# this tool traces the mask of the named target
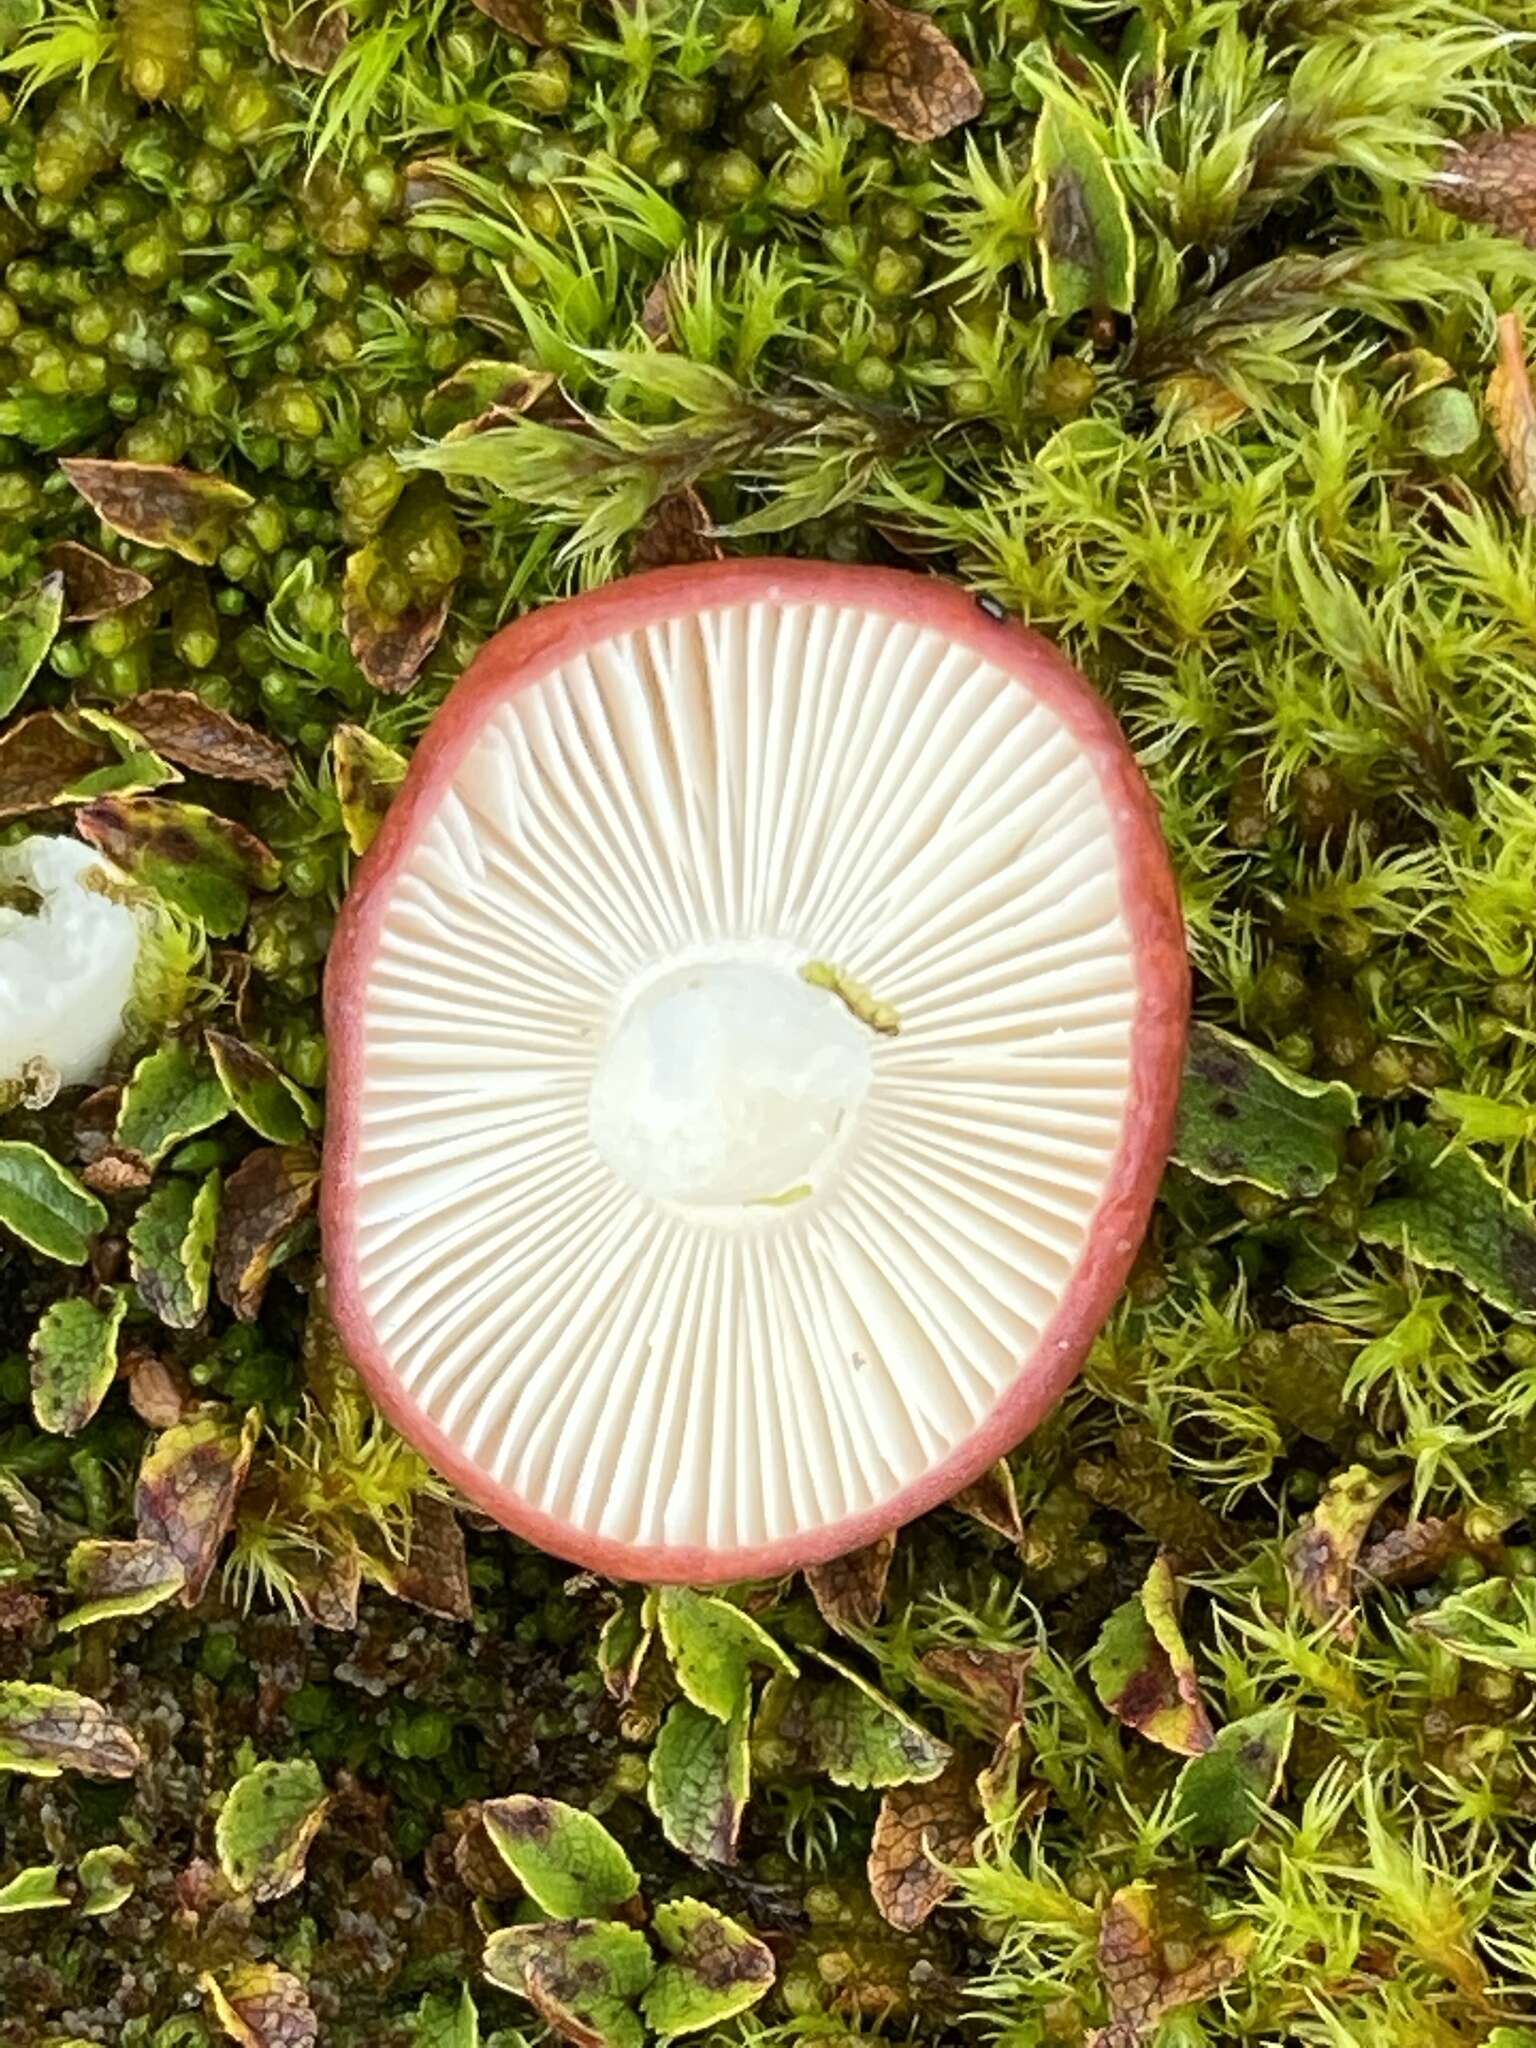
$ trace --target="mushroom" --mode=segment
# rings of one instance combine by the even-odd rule
[[[143,929],[142,919],[122,900],[121,877],[95,851],[73,839],[33,835],[0,850],[0,1081],[16,1082],[41,1069],[59,1086],[97,1079],[124,1032],[124,1012],[134,993]]]
[[[340,1337],[388,1416],[477,1506],[549,1551],[617,1577],[708,1582],[770,1574],[842,1554],[945,1500],[1021,1440],[1068,1386],[1138,1250],[1171,1138],[1189,997],[1177,897],[1152,800],[1109,709],[1051,645],[938,580],[888,570],[755,560],[658,570],[528,615],[489,642],[434,719],[343,907],[326,979],[332,1067],[322,1223]]]

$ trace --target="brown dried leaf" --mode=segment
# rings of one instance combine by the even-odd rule
[[[283,788],[291,777],[293,765],[289,751],[278,741],[225,712],[208,705],[193,691],[151,690],[117,708],[116,718],[137,732],[152,749],[190,771],[213,778],[254,783],[273,789]]]
[[[300,1567],[295,1574],[295,1594],[305,1614],[320,1627],[343,1632],[356,1628],[361,1587],[362,1558],[355,1546],[348,1545]]]
[[[153,586],[147,576],[113,562],[95,550],[73,540],[59,540],[46,549],[45,558],[50,568],[63,574],[67,622],[92,621],[133,604],[149,594]]]
[[[1011,1469],[1005,1459],[996,1464],[976,1482],[955,1495],[951,1503],[954,1508],[1015,1545],[1023,1541],[1023,1530],[1016,1489]]]
[[[1536,248],[1536,127],[1525,126],[1507,130],[1485,131],[1463,138],[1449,148],[1439,176],[1430,186],[1431,196],[1442,209]]]
[[[104,740],[79,733],[56,712],[43,711],[20,718],[0,736],[0,820],[58,806],[63,791],[73,786],[82,776],[108,763],[114,756]]]
[[[502,29],[535,46],[542,46],[546,40],[542,0],[473,0],[479,11]]]
[[[424,431],[436,438],[455,441],[506,423],[524,414],[547,410],[543,403],[558,386],[554,373],[530,368],[516,362],[474,357],[462,364],[432,390],[425,403],[422,422]]]
[[[1214,1733],[1200,1694],[1197,1671],[1180,1626],[1183,1589],[1166,1554],[1158,1554],[1137,1597],[1116,1608],[1105,1621],[1089,1662],[1090,1677],[1101,1703],[1122,1723],[1177,1754],[1197,1757],[1212,1747]]]
[[[1358,1577],[1383,1586],[1424,1583],[1438,1576],[1452,1560],[1471,1551],[1460,1518],[1430,1516],[1390,1531],[1361,1551],[1357,1565]]]
[[[1022,1720],[1025,1683],[1036,1654],[1032,1648],[1002,1649],[941,1645],[928,1652],[921,1660],[922,1671],[962,1696],[971,1704],[987,1733],[1001,1740]]]
[[[659,498],[637,530],[631,544],[630,567],[635,572],[679,564],[698,563],[723,559],[725,551],[713,535],[711,518],[703,498],[695,487],[690,485]]]
[[[982,89],[973,71],[943,31],[930,18],[894,4],[894,0],[866,0],[863,38],[851,77],[852,102],[857,111],[910,141],[921,143],[936,139],[979,116],[985,104]]]
[[[658,277],[649,289],[642,304],[637,320],[642,332],[657,348],[670,348],[672,319],[675,306],[675,293],[673,271],[669,265]]]
[[[143,1191],[151,1185],[154,1173],[139,1154],[108,1147],[82,1170],[81,1178],[85,1185],[97,1193],[108,1197]]]
[[[473,1612],[464,1535],[457,1514],[449,1504],[424,1495],[413,1503],[410,1544],[404,1561],[373,1561],[374,1573],[389,1592],[433,1614],[455,1621],[470,1621]]]
[[[190,1608],[201,1598],[229,1529],[248,1473],[260,1418],[253,1409],[237,1432],[221,1413],[202,1413],[169,1428],[148,1446],[140,1468],[134,1503],[140,1537],[164,1544],[180,1562],[187,1576],[182,1602]]]
[[[262,27],[268,50],[275,61],[320,77],[329,72],[348,46],[350,27],[346,0],[300,0],[280,19],[263,11]]]
[[[454,1869],[460,1881],[475,1897],[503,1903],[523,1896],[521,1885],[492,1840],[483,1820],[481,1802],[475,1800],[459,1811],[445,1816],[449,1825],[457,1831],[453,1851]]]
[[[175,466],[85,457],[61,458],[60,467],[106,525],[127,538],[149,546],[162,547],[203,566],[213,565],[225,543],[232,518],[254,502],[248,493],[219,476],[190,471]]]
[[[821,1565],[807,1568],[804,1576],[819,1612],[828,1624],[843,1635],[870,1631],[878,1621],[896,1545],[896,1532],[890,1532],[868,1545]]]
[[[448,614],[452,592],[447,590],[429,604],[413,605],[392,619],[373,612],[368,603],[368,586],[377,560],[371,544],[348,557],[344,578],[344,626],[353,656],[370,683],[386,694],[401,694],[409,688],[441,636]]]
[[[1165,2015],[1209,1997],[1240,1974],[1254,1945],[1251,1931],[1243,1929],[1215,1937],[1200,1932],[1191,1940],[1182,1928],[1175,1934],[1162,1926],[1157,1888],[1146,1882],[1124,1886],[1112,1896],[1099,1918],[1098,1961],[1112,2022],[1093,2036],[1092,2048],[1139,2048]]]
[[[317,2048],[320,2026],[300,1979],[270,1963],[243,1966],[226,1974],[222,1983],[205,1973],[199,1981],[223,2029],[240,2048]]]
[[[146,1347],[131,1344],[123,1348],[122,1369],[127,1381],[128,1398],[134,1411],[147,1426],[158,1431],[171,1428],[186,1419],[196,1406],[196,1400],[190,1385],[178,1368]]]
[[[1486,389],[1485,404],[1497,442],[1506,461],[1515,507],[1527,517],[1536,517],[1536,401],[1525,356],[1523,332],[1518,314],[1511,311],[1500,316],[1497,324],[1499,359]]]
[[[18,1682],[0,1683],[0,1768],[38,1777],[56,1777],[69,1768],[93,1777],[119,1779],[131,1776],[143,1759],[134,1735],[92,1697],[46,1685]]]
[[[319,1177],[318,1157],[309,1146],[268,1146],[250,1153],[224,1184],[214,1259],[214,1275],[219,1296],[242,1322],[256,1319],[270,1274],[293,1231],[311,1214],[316,1202]]]
[[[970,1864],[981,1819],[977,1800],[974,1763],[956,1755],[938,1778],[927,1784],[895,1786],[884,1793],[873,1831],[867,1867],[872,1898],[880,1914],[894,1927],[909,1933],[921,1926],[952,1889],[953,1879],[937,1866]]]
[[[1285,1557],[1287,1571],[1301,1608],[1314,1623],[1331,1624],[1344,1641],[1354,1640],[1355,1628],[1352,1613],[1357,1561],[1370,1526],[1385,1500],[1405,1481],[1404,1473],[1383,1477],[1358,1464],[1334,1475],[1312,1516],[1287,1541]]]

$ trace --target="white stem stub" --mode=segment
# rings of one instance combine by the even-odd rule
[[[123,1013],[132,993],[143,930],[134,910],[89,885],[93,877],[108,878],[101,856],[75,839],[35,835],[0,851],[0,1081],[22,1078],[30,1063],[44,1062],[65,1086],[97,1079],[123,1032]]]
[[[688,1205],[717,1206],[767,1202],[815,1183],[871,1085],[873,1036],[830,991],[813,987],[783,967],[738,960],[683,965],[648,983],[627,1006],[595,1068],[590,1095],[590,1127],[594,1148],[618,1176],[642,1195]]]

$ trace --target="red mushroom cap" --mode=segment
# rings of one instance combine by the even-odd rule
[[[343,1342],[387,1417],[475,1504],[542,1548],[612,1576],[700,1583],[768,1575],[839,1555],[943,1502],[1015,1446],[1059,1400],[1107,1315],[1140,1244],[1172,1137],[1188,1008],[1188,972],[1175,887],[1152,799],[1113,715],[1052,645],[940,580],[880,569],[758,559],[657,570],[529,614],[488,642],[433,721],[343,907],[325,978],[331,1060],[322,1224],[332,1307]],[[746,1193],[753,1163],[805,1155],[798,1184]]]

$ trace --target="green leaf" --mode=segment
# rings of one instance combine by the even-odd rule
[[[494,1845],[535,1903],[555,1919],[585,1919],[599,1917],[633,1897],[639,1888],[638,1876],[622,1848],[595,1817],[563,1802],[519,1794],[484,1803],[481,1818]]]
[[[1416,451],[1434,460],[1448,460],[1465,453],[1477,444],[1481,436],[1483,424],[1477,404],[1465,389],[1449,386],[1424,393],[1406,407],[1402,416],[1407,440]]]
[[[490,1936],[482,1964],[489,1981],[528,2000],[558,2036],[596,2048],[642,2048],[646,2036],[632,2005],[651,1980],[655,1966],[649,1943],[641,1931],[616,1923],[579,1919],[505,1928]]]
[[[685,1699],[671,1705],[650,1753],[648,1801],[671,1845],[700,1864],[734,1864],[743,1813],[750,1793],[751,1764],[746,1710],[727,1723]]]
[[[1448,1148],[1431,1132],[1400,1133],[1400,1171],[1394,1185],[1402,1190],[1372,1204],[1360,1223],[1362,1241],[1389,1247],[1421,1265],[1454,1273],[1479,1295],[1509,1314],[1526,1320],[1536,1316],[1536,1219],[1471,1152]]]
[[[68,1562],[67,1578],[71,1591],[82,1597],[83,1604],[60,1618],[56,1625],[61,1633],[73,1631],[104,1619],[132,1616],[147,1613],[182,1591],[186,1573],[174,1555],[159,1542],[144,1540],[114,1541],[86,1539],[75,1545]]]
[[[952,1754],[948,1745],[936,1738],[857,1673],[826,1654],[818,1653],[819,1661],[837,1675],[834,1684],[814,1688],[804,1706],[804,1738],[812,1766],[840,1785],[864,1789],[883,1789],[892,1785],[929,1782],[940,1775]]]
[[[145,1306],[171,1329],[192,1329],[202,1318],[208,1302],[220,1192],[220,1175],[211,1173],[198,1185],[178,1175],[153,1190],[141,1205],[127,1233],[133,1282]]]
[[[91,1697],[47,1685],[17,1682],[0,1683],[0,1769],[38,1777],[55,1778],[69,1768],[100,1779],[130,1777],[143,1759],[137,1743],[130,1732]]]
[[[750,1693],[752,1666],[757,1663],[795,1676],[796,1665],[752,1617],[728,1601],[676,1586],[661,1587],[656,1607],[662,1638],[684,1695],[696,1705],[721,1720],[729,1720],[745,1708]]]
[[[205,1041],[216,1072],[231,1105],[252,1130],[274,1144],[295,1145],[303,1143],[319,1121],[317,1109],[307,1094],[278,1069],[267,1055],[229,1034],[210,1028],[205,1031]]]
[[[25,1868],[0,1888],[0,1916],[39,1910],[66,1907],[71,1903],[70,1895],[59,1887],[61,1867],[56,1864]]]
[[[361,727],[346,724],[337,727],[332,739],[333,770],[344,830],[353,853],[360,855],[368,849],[408,768],[405,756]]]
[[[152,1166],[184,1140],[219,1123],[229,1112],[229,1100],[213,1066],[195,1047],[177,1040],[140,1059],[124,1089],[112,1137],[119,1148],[136,1153]]]
[[[654,1932],[671,1959],[662,1964],[642,1996],[641,2009],[647,2024],[664,2040],[696,2032],[732,2019],[758,2002],[774,1982],[775,1971],[772,1953],[756,1936],[706,1902],[684,1898],[658,1904],[654,1916]]]
[[[80,1910],[86,1917],[101,1917],[116,1911],[133,1895],[138,1874],[131,1852],[123,1846],[114,1844],[94,1848],[83,1855],[77,1867],[77,1876],[82,1892]]]
[[[1217,1733],[1210,1749],[1183,1766],[1175,1790],[1175,1813],[1181,1824],[1180,1839],[1191,1848],[1227,1851],[1250,1837],[1258,1816],[1277,1793],[1292,1739],[1295,1717],[1293,1709],[1273,1706],[1227,1724]]]
[[[1221,1185],[1241,1181],[1294,1200],[1315,1197],[1334,1179],[1343,1161],[1345,1135],[1357,1121],[1358,1105],[1353,1091],[1341,1082],[1316,1082],[1292,1072],[1271,1056],[1214,1026],[1196,1023],[1190,1034],[1173,1157],[1198,1177]]]
[[[468,1986],[463,1986],[457,1993],[447,1992],[430,1994],[423,2002],[414,2019],[412,2048],[480,2048],[480,2033],[478,2012]]]
[[[117,1373],[117,1336],[127,1308],[127,1290],[111,1289],[105,1309],[86,1297],[71,1297],[55,1302],[45,1313],[32,1338],[30,1352],[33,1413],[41,1429],[70,1437],[86,1426],[100,1406]]]
[[[1120,1721],[1177,1754],[1197,1757],[1212,1747],[1213,1733],[1200,1695],[1195,1668],[1179,1626],[1180,1589],[1167,1559],[1160,1555],[1153,1563],[1139,1596],[1115,1609],[1104,1624],[1089,1663],[1090,1677],[1101,1703]]]
[[[256,1904],[275,1901],[295,1889],[303,1879],[308,1850],[325,1817],[330,1802],[317,1766],[306,1757],[287,1761],[264,1761],[236,1781],[220,1810],[215,1827],[215,1849],[223,1874],[236,1893],[249,1895]]]
[[[1536,1579],[1494,1577],[1441,1601],[1437,1606],[1414,1616],[1411,1627],[1434,1638],[1454,1656],[1471,1664],[1536,1676]]]
[[[112,415],[101,397],[81,394],[56,396],[17,388],[13,382],[6,397],[0,400],[0,432],[20,441],[40,454],[93,439],[108,427]]]
[[[1053,96],[1044,106],[1036,126],[1033,157],[1042,283],[1050,312],[1063,321],[1084,310],[1129,312],[1134,304],[1136,249],[1128,209],[1105,152],[1089,120],[1074,106]]]
[[[64,579],[57,571],[43,578],[33,589],[23,594],[0,617],[0,717],[5,717],[16,707],[43,663],[57,635],[64,612]]]
[[[213,937],[231,937],[246,922],[251,889],[274,890],[281,879],[281,865],[268,847],[242,826],[194,804],[152,795],[102,797],[75,814],[79,834],[126,872],[203,925]]]
[[[0,1223],[35,1251],[66,1264],[82,1264],[89,1255],[91,1237],[105,1228],[108,1218],[104,1205],[38,1145],[14,1140],[0,1142]]]

